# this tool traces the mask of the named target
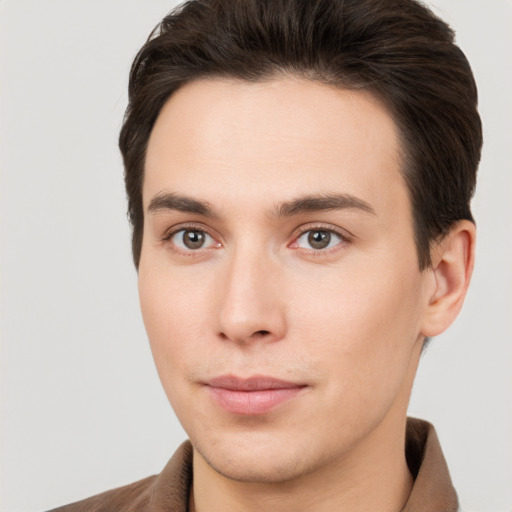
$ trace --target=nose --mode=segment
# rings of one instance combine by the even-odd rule
[[[277,263],[271,257],[247,248],[235,251],[227,261],[224,276],[224,281],[221,285],[219,315],[219,337],[242,345],[257,342],[277,342],[285,336],[286,329],[285,298],[282,283],[282,271]]]

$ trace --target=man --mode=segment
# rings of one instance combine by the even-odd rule
[[[481,124],[476,108],[476,87],[466,58],[454,44],[451,30],[423,6],[411,0],[318,0],[196,0],[167,16],[136,57],[130,77],[130,101],[120,138],[143,317],[162,385],[190,440],[178,450],[161,474],[57,510],[188,511],[314,510],[457,511],[458,502],[432,425],[405,417],[421,350],[428,339],[446,330],[461,310],[474,262],[475,230],[470,207],[481,146]]]

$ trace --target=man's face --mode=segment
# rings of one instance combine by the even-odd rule
[[[233,80],[197,81],[178,90],[164,106],[151,135],[147,153],[143,191],[145,219],[139,281],[142,312],[159,375],[172,406],[202,460],[221,473],[235,479],[253,481],[282,481],[360,456],[365,447],[392,442],[403,425],[409,394],[421,349],[423,319],[432,283],[430,272],[419,272],[408,193],[400,172],[400,151],[397,129],[386,109],[368,93],[341,90],[299,79],[285,78],[255,85]]]

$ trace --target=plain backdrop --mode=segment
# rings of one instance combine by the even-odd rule
[[[131,259],[121,160],[117,147],[117,138],[126,102],[128,71],[133,57],[153,27],[176,3],[166,0],[0,0],[1,215],[1,510],[7,512],[32,512],[48,509],[159,472],[185,435],[175,419],[157,379],[138,307],[136,276]],[[475,275],[462,315],[448,332],[434,340],[421,363],[409,412],[435,423],[462,504],[468,511],[512,511],[512,17],[511,0],[433,0],[429,2],[457,31],[457,40],[471,62],[479,85],[485,142],[474,206],[479,235]]]

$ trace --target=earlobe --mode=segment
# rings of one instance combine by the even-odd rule
[[[476,231],[475,226],[472,222],[464,220],[457,223],[443,239],[432,249],[432,265],[431,271],[435,284],[434,291],[430,294],[423,321],[422,335],[430,337],[438,335],[448,328],[455,319],[460,311],[466,295],[474,266]]]

